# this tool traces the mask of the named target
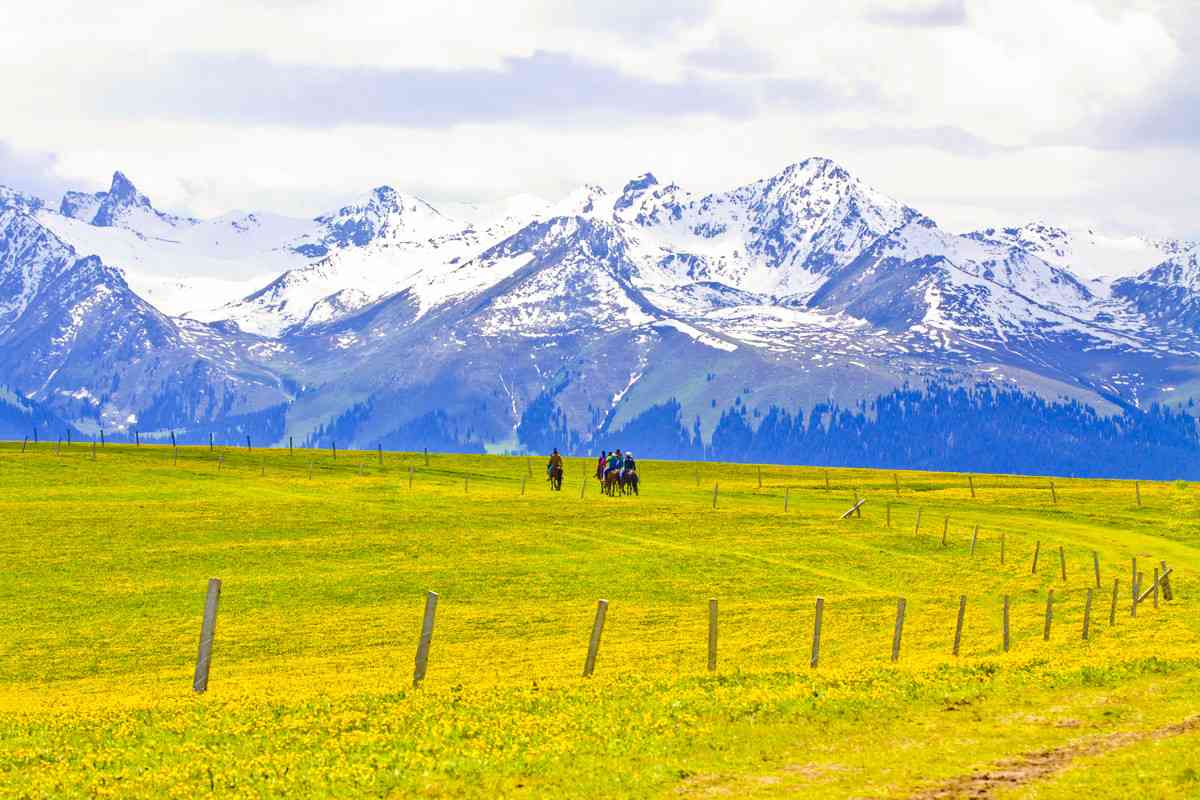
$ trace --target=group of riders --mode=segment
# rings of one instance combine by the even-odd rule
[[[609,452],[601,451],[596,467],[595,478],[601,482],[602,493],[611,496],[629,494],[639,495],[639,480],[636,463],[632,452],[623,452],[619,449]],[[554,448],[547,466],[547,476],[553,489],[561,490],[563,474],[563,459],[558,450]]]

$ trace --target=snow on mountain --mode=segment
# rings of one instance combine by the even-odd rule
[[[966,234],[969,238],[1019,249],[1062,269],[1068,270],[1084,280],[1111,279],[1135,276],[1185,249],[1189,243],[1172,240],[1153,240],[1137,236],[1111,236],[1087,227],[1064,228],[1035,221],[1018,228],[990,228]]]

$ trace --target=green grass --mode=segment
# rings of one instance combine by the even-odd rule
[[[851,470],[822,469],[770,467],[753,466],[644,462],[641,498],[602,498],[583,461],[570,460],[563,492],[549,492],[539,460],[477,457],[404,454],[349,453],[224,450],[223,466],[204,448],[133,447],[22,448],[0,443],[0,603],[0,796],[327,795],[459,795],[900,797],[1011,755],[1116,731],[1148,731],[1195,714],[1200,685],[1200,623],[1192,598],[1200,556],[1200,506],[1195,488],[1183,483],[1142,483],[1140,508],[1130,482],[1055,479],[1056,505],[1045,478],[976,475],[974,499],[962,474],[898,473]],[[1129,778],[1124,749],[1015,791],[1014,797],[1103,796],[1107,779]],[[191,687],[206,580],[223,579],[210,691],[197,697]],[[1188,796],[1196,734],[1126,747],[1156,748],[1161,796]],[[1148,577],[1160,559],[1172,566],[1176,599],[1130,613],[1130,563],[1135,556]],[[440,593],[427,681],[418,691],[410,688],[425,591]],[[611,603],[594,678],[580,678],[597,599]],[[715,676],[706,670],[708,600],[720,601],[719,664]],[[1094,551],[1102,564],[1089,642],[1079,636]],[[825,598],[820,666],[809,668],[814,602]],[[897,597],[908,603],[900,661],[890,662]],[[969,596],[961,656],[950,655],[959,594]],[[1002,651],[1001,610],[1005,594],[1011,601],[1012,649]],[[1048,588],[1056,590],[1051,642],[1041,640]],[[856,494],[868,498],[861,519],[837,520]],[[1121,579],[1116,626],[1107,622],[1113,578]],[[1067,582],[1060,577],[1059,546],[1066,556]],[[1039,573],[1029,568],[1040,540]]]

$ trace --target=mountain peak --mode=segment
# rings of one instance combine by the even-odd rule
[[[138,197],[137,189],[124,173],[118,170],[113,173],[111,184],[108,194],[111,197],[124,200],[132,200]]]

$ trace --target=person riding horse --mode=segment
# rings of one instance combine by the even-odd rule
[[[547,475],[553,490],[561,490],[563,480],[564,472],[563,460],[556,447],[551,454],[547,468]]]
[[[620,475],[620,487],[622,494],[631,492],[637,496],[639,493],[639,478],[637,473],[635,461],[631,452],[627,452],[625,455]]]

